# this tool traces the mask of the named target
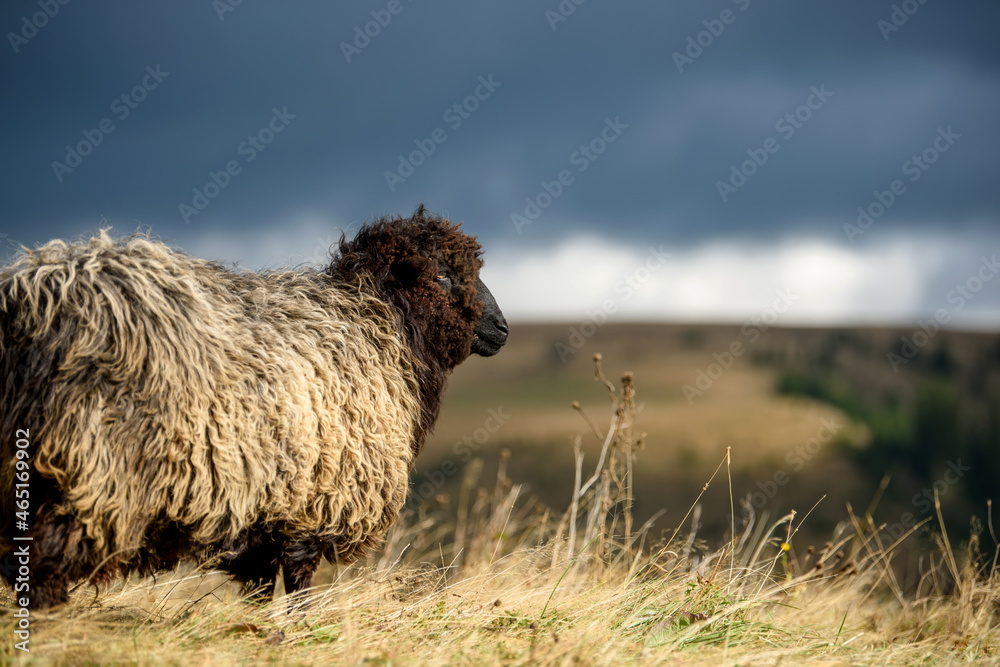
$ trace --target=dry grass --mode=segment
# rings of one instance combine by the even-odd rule
[[[746,513],[729,541],[713,549],[697,537],[701,495],[678,529],[655,539],[646,526],[633,525],[629,501],[643,435],[634,429],[636,399],[630,374],[616,387],[605,379],[598,363],[597,374],[611,397],[612,421],[606,428],[589,421],[604,445],[596,462],[578,455],[574,492],[566,512],[554,512],[527,499],[507,475],[505,459],[490,489],[479,485],[480,466],[469,465],[454,512],[441,503],[428,503],[395,525],[380,556],[340,571],[328,566],[305,604],[291,610],[285,597],[263,607],[242,602],[224,576],[185,569],[155,580],[122,582],[99,595],[81,586],[64,609],[33,618],[30,655],[14,649],[11,593],[5,590],[3,661],[39,664],[235,665],[258,664],[770,664],[806,660],[820,664],[941,664],[992,661],[1000,648],[1000,574],[997,570],[997,541],[990,525],[988,548],[974,540],[954,550],[938,518],[939,550],[925,557],[920,584],[915,591],[902,590],[891,564],[896,552],[920,527],[895,543],[885,542],[871,518],[850,512],[823,549],[799,549],[795,533],[808,516],[789,515],[772,520]],[[730,460],[726,455],[701,493],[726,493]]]

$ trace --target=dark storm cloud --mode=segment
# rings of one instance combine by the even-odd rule
[[[341,224],[388,212],[408,212],[420,201],[463,220],[487,242],[542,243],[583,231],[641,242],[651,238],[689,245],[716,238],[774,239],[810,234],[848,243],[841,226],[903,174],[904,163],[931,146],[941,128],[961,136],[877,221],[878,229],[961,229],[995,225],[998,213],[996,158],[1000,92],[995,34],[1000,8],[992,2],[907,1],[907,21],[884,35],[894,2],[805,3],[749,1],[701,3],[517,2],[423,2],[375,3],[268,3],[246,0],[220,17],[219,3],[70,3],[7,2],[0,12],[0,26],[8,36],[2,53],[4,158],[0,171],[5,194],[0,230],[25,243],[85,232],[107,216],[121,232],[141,223],[183,243],[204,233],[251,235],[305,213]],[[575,179],[519,236],[510,220],[565,168]],[[60,183],[51,166],[107,117],[115,127]],[[779,146],[725,202],[716,184],[762,149],[769,137]],[[607,118],[629,127],[580,173],[574,152],[599,136]],[[111,106],[143,82],[149,66],[168,73],[123,119]],[[384,173],[430,140],[435,150],[402,182],[389,187]],[[187,225],[179,206],[197,204],[193,191],[213,181],[228,185]],[[813,87],[833,93],[789,134],[781,120],[808,102]],[[293,116],[260,152],[243,142],[269,126],[276,109]],[[392,18],[364,47],[345,55],[344,48],[373,17]],[[26,43],[16,38],[43,6],[59,9]],[[480,90],[476,111],[445,114]],[[564,22],[552,18],[559,7],[576,7]],[[485,95],[480,76],[498,83]],[[679,69],[675,51],[692,58]],[[231,160],[240,168],[222,176]]]

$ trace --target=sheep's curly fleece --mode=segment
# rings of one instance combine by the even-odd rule
[[[195,543],[224,545],[259,524],[277,526],[289,541],[309,534],[336,546],[337,553],[364,553],[383,535],[404,502],[413,455],[411,443],[421,415],[417,360],[403,338],[393,309],[357,278],[356,289],[331,288],[330,277],[321,272],[240,273],[172,250],[141,235],[117,243],[104,231],[83,246],[54,241],[27,253],[0,274],[0,355],[2,362],[3,441],[0,502],[2,534],[9,535],[13,511],[13,430],[30,428],[34,471],[54,480],[64,502],[48,511],[70,516],[83,527],[91,553],[118,554],[126,565],[152,526],[176,522]]]

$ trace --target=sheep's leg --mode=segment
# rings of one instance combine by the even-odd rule
[[[291,595],[308,588],[312,587],[312,579],[321,559],[321,554],[317,554],[307,559],[299,560],[290,560],[286,558],[283,562],[283,577],[286,594]]]
[[[250,549],[224,564],[224,568],[243,584],[243,590],[249,601],[260,603],[270,602],[273,598],[279,563],[276,549],[272,547],[260,547],[256,549]]]
[[[13,541],[14,550],[7,558],[7,567],[2,568],[4,577],[15,591],[15,598],[27,597],[31,610],[41,610],[68,602],[68,586],[74,581],[89,576],[97,583],[102,583],[113,576],[117,565],[115,561],[106,562],[99,572],[94,572],[99,560],[84,536],[83,528],[68,514],[56,513],[50,505],[41,507],[26,536],[33,539]],[[22,590],[26,582],[28,590]]]
[[[298,606],[297,599],[303,597],[303,591],[311,587],[313,576],[322,558],[322,550],[316,541],[310,537],[291,544],[285,549],[282,558],[282,569],[286,595],[290,597],[290,611]]]
[[[12,541],[13,551],[4,559],[2,574],[14,593],[15,600],[26,598],[31,611],[41,610],[66,603],[68,599],[68,589],[71,582],[63,563],[61,546],[65,543],[66,526],[61,522],[46,520],[36,520],[36,524],[26,536],[32,539]]]

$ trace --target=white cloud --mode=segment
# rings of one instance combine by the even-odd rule
[[[616,320],[719,321],[739,322],[759,314],[775,300],[778,291],[789,290],[798,298],[779,323],[788,325],[905,324],[933,314],[937,308],[955,310],[946,297],[955,284],[943,280],[942,274],[972,276],[987,249],[981,243],[937,236],[916,237],[899,235],[862,248],[809,239],[787,240],[775,245],[739,245],[732,243],[710,243],[688,249],[663,248],[672,255],[663,266],[650,272],[646,280],[630,291],[621,286],[650,256],[647,248],[626,246],[595,238],[582,238],[566,241],[550,249],[489,248],[483,276],[510,320],[516,321],[581,320],[611,299]],[[954,326],[1000,327],[1000,309],[995,298],[985,296],[970,300],[961,311],[951,312]],[[988,285],[982,293],[1000,294],[1000,290]]]

